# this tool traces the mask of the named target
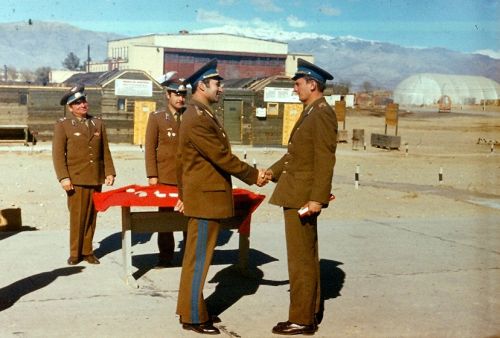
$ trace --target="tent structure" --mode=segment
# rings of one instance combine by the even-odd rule
[[[480,76],[452,75],[428,73],[423,73],[410,76],[397,85],[393,95],[394,102],[404,105],[428,105],[437,104],[442,97],[448,96],[452,104],[480,104],[482,100],[498,100],[500,97],[500,84],[493,80]]]

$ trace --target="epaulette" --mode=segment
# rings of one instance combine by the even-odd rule
[[[151,114],[155,115],[161,113],[165,113],[165,111],[163,110],[159,110],[155,111]]]
[[[203,110],[202,110],[197,106],[195,104],[194,108],[195,107],[198,117],[199,116],[203,115]]]
[[[320,102],[322,103],[319,103],[318,107],[322,108],[327,106],[328,105],[324,102]]]
[[[58,120],[59,123],[64,121],[68,118],[65,117],[63,117]]]

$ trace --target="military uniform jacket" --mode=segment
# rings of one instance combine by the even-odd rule
[[[270,200],[271,204],[292,208],[300,208],[309,201],[317,201],[327,207],[332,185],[333,169],[336,160],[335,156],[337,136],[337,121],[335,113],[323,97],[304,108],[290,135],[287,152],[284,156],[270,167],[273,172],[273,181],[278,181]]]
[[[248,184],[256,183],[259,171],[241,160],[232,154],[230,144],[223,128],[211,110],[206,106],[195,100],[191,100],[184,113],[180,129],[180,135],[178,151],[178,177],[180,198],[184,204],[184,215],[191,217],[213,219],[227,218],[234,215],[231,174]]]
[[[145,160],[147,177],[158,177],[159,183],[177,185],[176,166],[176,159],[178,143],[178,125],[173,114],[168,111],[159,111],[151,113],[149,116],[146,132],[145,149]]]
[[[98,185],[103,184],[106,176],[111,175],[116,175],[109,147],[105,128],[101,119],[87,115],[87,123],[79,120],[71,114],[71,117],[61,119],[55,124],[52,147],[52,151],[53,163],[58,181],[69,177],[74,185]]]

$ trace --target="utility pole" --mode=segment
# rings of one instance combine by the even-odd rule
[[[87,53],[87,58],[86,71],[87,73],[90,72],[90,60],[91,62],[90,53],[90,44],[88,44]]]

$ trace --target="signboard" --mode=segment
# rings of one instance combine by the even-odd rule
[[[398,122],[398,115],[399,105],[394,103],[388,103],[386,107],[386,125],[393,125],[397,126]]]
[[[346,102],[344,101],[336,101],[335,104],[335,111],[338,123],[339,122],[345,122],[346,104]]]
[[[151,80],[144,80],[122,79],[116,79],[115,82],[115,96],[127,96],[148,97],[152,97],[153,84]]]
[[[303,104],[284,104],[283,124],[282,145],[287,145],[290,137],[291,132],[295,124],[299,118],[301,113],[303,109]]]
[[[293,88],[286,88],[268,87],[264,87],[264,102],[272,102],[295,103],[301,103],[297,94],[293,92]]]
[[[261,118],[265,118],[267,115],[266,110],[267,112],[266,108],[259,107],[257,108],[256,109],[256,117]]]
[[[277,103],[271,102],[273,103],[267,103],[267,114],[273,116],[278,116],[279,112],[279,104]]]
[[[148,118],[150,113],[156,110],[156,102],[144,101],[135,101],[134,112],[134,138],[133,143],[139,145],[145,145],[145,136]]]

